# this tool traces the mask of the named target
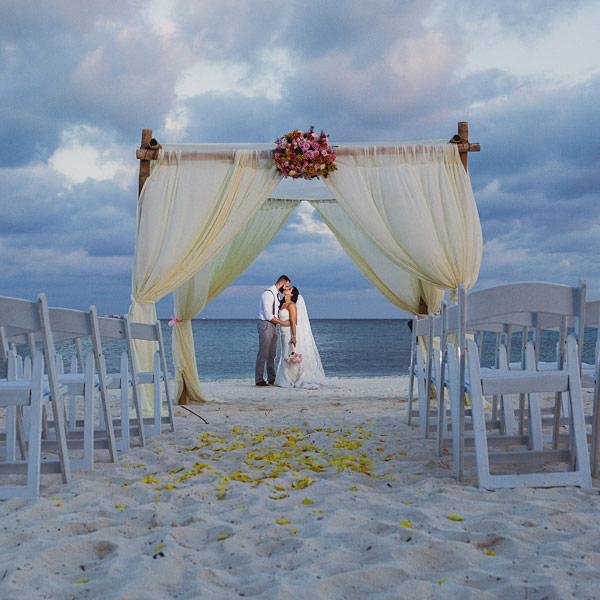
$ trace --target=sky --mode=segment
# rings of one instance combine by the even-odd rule
[[[470,141],[481,143],[481,152],[469,154],[469,171],[483,229],[484,251],[477,288],[524,280],[542,280],[573,285],[586,278],[589,298],[600,298],[600,24],[600,3],[596,0],[370,0],[327,0],[284,3],[274,0],[106,0],[94,3],[77,0],[0,0],[0,294],[31,299],[45,291],[51,305],[85,309],[94,303],[101,314],[123,314],[129,309],[139,164],[134,155],[145,127],[161,142],[271,142],[294,128],[325,130],[333,143],[447,139],[455,135],[458,121],[469,121]],[[393,318],[406,316],[382,297],[358,270],[308,204],[303,203],[256,261],[199,315],[208,318],[256,318],[259,293],[284,272],[302,292],[312,318]],[[171,297],[157,303],[159,317],[173,315]]]

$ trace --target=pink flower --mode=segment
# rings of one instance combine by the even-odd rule
[[[173,316],[169,322],[168,321],[168,326],[173,326],[177,323],[179,323],[183,321],[178,318],[179,317]]]
[[[276,149],[273,153],[274,161],[281,174],[287,177],[310,179],[321,176],[325,177],[338,168],[333,163],[335,159],[335,154],[330,148],[326,134],[322,131],[318,137],[314,132],[314,127],[311,126],[310,130],[303,132],[296,129],[276,140]]]

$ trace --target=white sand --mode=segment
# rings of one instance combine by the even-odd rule
[[[375,598],[524,598],[600,598],[600,500],[598,486],[591,490],[571,488],[509,490],[492,492],[474,488],[474,477],[457,484],[450,457],[435,458],[433,440],[424,440],[420,428],[405,426],[407,377],[341,380],[342,389],[319,391],[256,388],[250,380],[205,382],[202,389],[220,402],[189,407],[209,421],[208,425],[178,406],[178,431],[150,439],[147,447],[124,452],[118,465],[109,464],[100,450],[95,472],[75,472],[72,484],[62,485],[56,476],[44,475],[40,499],[0,501],[0,599],[67,599],[268,598],[352,599]],[[463,522],[449,519],[450,512],[464,517]],[[149,475],[161,482],[144,483]]]

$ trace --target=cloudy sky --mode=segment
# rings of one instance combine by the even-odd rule
[[[313,125],[329,133],[331,141],[393,141],[451,138],[460,120],[469,121],[471,141],[480,141],[483,151],[469,156],[470,173],[484,233],[484,252],[478,287],[531,279],[573,284],[587,278],[590,296],[600,299],[600,43],[600,3],[596,0],[333,0],[286,3],[274,0],[102,0],[0,0],[0,294],[33,299],[44,290],[51,304],[84,309],[95,303],[101,313],[125,313],[129,303],[134,238],[138,164],[134,154],[143,128],[151,128],[160,142],[270,142],[291,129]],[[200,315],[207,317],[255,317],[258,293],[284,271],[304,293],[313,317],[403,317],[367,282],[310,208],[302,205],[257,261]],[[159,316],[172,315],[172,300],[159,302]]]

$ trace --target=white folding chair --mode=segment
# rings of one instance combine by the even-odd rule
[[[458,331],[458,349],[448,346],[446,356],[457,351],[456,372],[453,377],[454,393],[451,393],[452,411],[452,442],[458,478],[462,479],[464,471],[465,420],[464,393],[475,386],[475,395],[482,400],[476,415],[473,403],[472,423],[474,428],[479,427],[479,437],[485,433],[487,441],[502,444],[532,443],[532,435],[539,430],[537,422],[538,415],[534,393],[538,391],[553,391],[547,387],[557,372],[564,384],[564,371],[536,371],[533,343],[529,352],[531,372],[492,369],[484,371],[479,366],[479,350],[473,341],[470,345],[469,360],[477,365],[478,384],[465,377],[467,344],[466,333],[473,324],[488,322],[502,323],[503,315],[556,315],[572,317],[578,320],[576,330],[581,338],[585,308],[585,282],[577,288],[544,283],[528,283],[514,284],[466,294],[463,286],[459,287],[458,306],[452,311],[453,324],[449,324],[449,329],[455,327]],[[511,395],[517,393],[524,399],[529,393],[529,410],[530,424],[527,436],[523,437],[522,432],[515,436],[500,435],[488,437],[486,431],[490,422],[479,418],[483,413],[483,395]],[[568,379],[570,409],[581,400],[579,373],[579,352],[576,336],[572,337],[571,345],[575,352],[569,363],[569,378],[573,369],[577,368],[577,380]],[[540,450],[536,455],[512,456],[519,462],[536,460],[544,452]],[[585,479],[585,462],[589,470],[589,460],[583,461],[578,455],[577,461],[581,476]],[[569,439],[580,438],[581,432],[573,428],[579,426],[576,422],[569,430]],[[527,381],[543,381],[547,375],[546,383],[540,385],[545,389],[531,389]],[[488,379],[493,382],[507,381],[507,389],[486,385]],[[527,485],[526,481],[535,482],[536,478],[514,479],[515,485]],[[476,456],[483,446],[475,441],[476,462],[484,459]],[[497,461],[507,459],[509,453],[499,451]],[[483,471],[478,470],[478,475],[490,485]],[[544,460],[548,460],[554,456],[545,453]],[[564,477],[564,482],[573,481],[572,477]],[[517,390],[520,381],[524,387],[522,391]],[[561,389],[554,390],[559,394],[566,390]],[[521,380],[524,375],[529,379]],[[514,379],[515,385],[509,385]],[[525,414],[522,408],[520,414]]]
[[[42,324],[47,326],[55,337],[62,341],[71,340],[75,343],[83,338],[92,338],[94,349],[88,353],[84,360],[84,373],[59,373],[58,382],[68,387],[70,397],[83,397],[83,419],[75,424],[83,427],[83,440],[77,440],[77,427],[72,427],[68,437],[68,447],[73,448],[80,448],[84,451],[82,458],[71,458],[72,467],[89,470],[93,468],[94,449],[107,449],[110,462],[116,462],[118,457],[113,426],[113,421],[107,393],[108,383],[105,370],[101,344],[95,336],[93,316],[87,312],[63,308],[49,308],[45,295],[41,294],[38,300],[42,317]],[[94,409],[96,392],[100,398],[100,412],[102,426],[96,427]]]
[[[54,428],[56,439],[54,447],[58,455],[58,461],[43,460],[43,472],[61,472],[63,482],[68,483],[71,479],[71,470],[67,445],[67,438],[65,429],[63,397],[67,390],[59,384],[54,359],[54,344],[52,334],[47,322],[43,321],[42,299],[38,298],[38,303],[20,299],[5,297],[0,297],[0,326],[12,329],[13,333],[34,334],[39,331],[44,347],[44,360],[47,377],[47,395],[49,395],[52,408]],[[7,430],[7,440],[12,432]]]
[[[600,477],[600,301],[594,301],[586,303],[585,325],[589,328],[595,328],[594,353],[594,365],[583,365],[582,370],[582,388],[593,388],[593,406],[591,415],[586,417],[586,422],[591,423],[590,444],[590,458],[592,477]]]
[[[41,464],[42,408],[45,396],[44,385],[44,363],[42,351],[38,351],[34,356],[30,380],[6,380],[0,381],[0,406],[6,408],[5,425],[7,431],[5,461],[0,462],[0,474],[9,476],[26,473],[25,483],[13,482],[0,485],[0,498],[5,499],[17,497],[39,497]],[[11,431],[16,432],[19,415],[19,410],[27,407],[29,412],[28,419],[27,444],[23,439],[25,432],[21,432],[21,439],[17,440],[15,435],[11,435]],[[16,459],[17,442],[21,455],[20,461]],[[8,459],[15,454],[13,461]]]
[[[487,489],[522,487],[544,487],[573,485],[588,488],[592,485],[586,435],[579,371],[578,349],[575,337],[572,333],[567,340],[567,360],[566,369],[555,371],[535,371],[533,364],[530,371],[496,373],[495,376],[481,374],[477,345],[470,339],[466,343],[472,412],[475,455],[478,485]],[[482,398],[487,394],[508,394],[512,393],[528,393],[530,406],[529,410],[531,449],[490,453]],[[538,395],[545,392],[566,393],[571,413],[568,448],[562,449],[544,449],[542,435],[541,408]],[[526,473],[491,474],[490,464],[538,466],[540,470]],[[548,472],[547,467],[550,462],[562,462],[573,470]],[[533,344],[529,348],[533,358]]]
[[[421,318],[414,316],[412,320],[411,351],[407,416],[407,424],[411,425],[412,417],[418,416],[420,426],[424,429],[425,437],[428,437],[431,412],[431,387],[433,371],[433,338],[432,319],[430,314],[427,318]],[[417,391],[418,405],[416,409],[413,408],[414,394],[414,383],[416,379],[417,385]]]
[[[130,321],[127,316],[124,317],[130,363],[130,368],[134,391],[139,400],[141,391],[138,386],[150,384],[153,386],[153,408],[151,417],[144,417],[144,427],[147,435],[160,435],[163,423],[169,425],[170,431],[175,431],[173,404],[169,388],[167,363],[160,322],[149,324]],[[156,348],[153,357],[153,371],[140,371],[137,364],[134,342],[148,342],[154,344]],[[164,389],[164,402],[167,414],[163,414],[163,405],[160,387],[162,382]]]
[[[143,418],[137,386],[133,384],[129,366],[131,362],[130,353],[125,349],[121,354],[119,371],[106,374],[108,389],[119,390],[120,396],[120,414],[113,421],[117,438],[117,449],[127,451],[130,447],[131,436],[139,436],[141,445],[145,447],[146,437],[143,422]],[[91,306],[90,311],[94,331],[93,338],[94,347],[100,349],[102,345],[102,340],[122,341],[125,348],[128,348],[127,329],[125,320],[121,318],[107,317],[99,317],[95,307]],[[135,410],[135,418],[130,416],[131,407],[129,393],[131,389],[132,408]],[[103,369],[107,368],[103,359]]]

